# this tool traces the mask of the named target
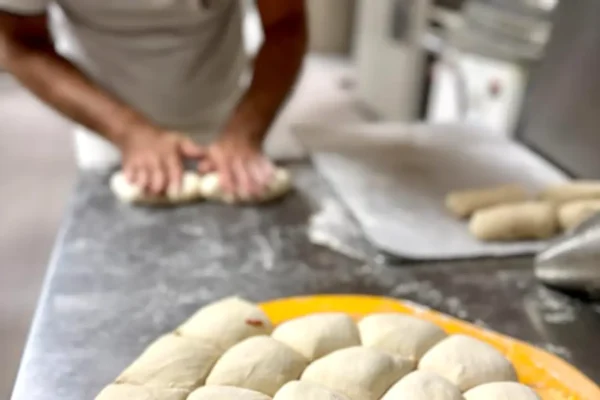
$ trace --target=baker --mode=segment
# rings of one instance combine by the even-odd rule
[[[75,136],[78,164],[83,168],[108,168],[121,162],[127,179],[153,193],[160,193],[171,184],[178,185],[183,171],[185,158],[197,160],[200,172],[217,171],[224,190],[238,196],[258,195],[266,186],[275,168],[262,152],[262,145],[270,125],[293,85],[302,63],[307,38],[303,0],[256,0],[265,37],[250,74],[242,37],[242,23],[244,8],[243,0],[0,0],[0,67],[6,69],[43,101],[78,124]],[[63,18],[60,30],[49,30],[55,17]]]

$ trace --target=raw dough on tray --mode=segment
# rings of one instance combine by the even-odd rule
[[[535,391],[527,386],[513,382],[499,382],[495,383],[486,384],[473,388],[464,394],[464,398],[467,400],[541,400]]]
[[[459,388],[444,378],[436,374],[424,371],[415,371],[403,378],[390,389],[381,400],[464,400]]]
[[[592,199],[600,199],[600,181],[578,180],[574,181],[548,187],[540,195],[541,199],[560,204],[577,200]]]
[[[514,184],[494,187],[450,192],[445,199],[446,207],[456,216],[462,218],[468,217],[478,210],[498,205],[524,201],[528,199],[528,193],[521,185]]]
[[[600,212],[600,199],[596,199],[594,200],[583,200],[575,201],[564,204],[559,208],[558,215],[559,222],[563,230],[569,230],[575,228],[595,215]]]
[[[169,389],[146,387],[134,385],[122,384],[111,384],[104,389],[94,400],[186,400],[189,392],[185,390],[177,389]]]
[[[303,381],[292,381],[283,386],[277,393],[273,399],[274,400],[349,400],[348,397],[340,393],[335,392],[321,385],[314,383]]]
[[[247,389],[228,386],[205,386],[194,391],[186,400],[270,400],[272,398],[262,393]]]

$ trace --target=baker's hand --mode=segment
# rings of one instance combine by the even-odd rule
[[[231,195],[235,198],[244,200],[257,198],[265,191],[275,171],[274,165],[262,152],[260,144],[256,144],[242,136],[225,135],[207,148],[206,158],[199,165],[200,173],[217,172],[220,176],[221,185],[224,192]]]
[[[184,169],[183,160],[187,158],[199,159],[205,155],[205,151],[190,139],[180,133],[168,131],[163,131],[146,127],[131,131],[127,140],[121,145],[123,169],[124,174],[130,182],[145,189],[148,193],[157,194],[163,193],[168,186],[179,187]]]

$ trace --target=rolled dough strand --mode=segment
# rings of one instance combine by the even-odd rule
[[[465,393],[464,396],[465,400],[541,400],[541,399],[534,390],[527,386],[518,383],[510,382],[501,382],[495,383],[485,384],[474,388]]]
[[[547,188],[540,193],[540,198],[543,200],[549,201],[560,204],[578,200],[593,199],[600,199],[600,181],[580,180],[574,181],[562,184],[551,186]]]
[[[460,390],[453,384],[444,378],[436,374],[424,371],[416,371],[411,373],[392,386],[388,392],[383,396],[381,400],[464,400]]]
[[[273,399],[274,400],[350,400],[347,396],[329,389],[321,385],[314,383],[302,381],[292,381],[283,386],[277,393]]]
[[[201,388],[200,388],[190,394],[187,400],[271,400],[271,397],[268,396],[259,392],[254,391],[242,388],[227,386],[206,386]]]
[[[446,198],[446,207],[455,215],[460,218],[464,218],[468,217],[476,211],[493,206],[526,201],[529,197],[528,193],[521,185],[514,184],[493,187],[450,192]]]
[[[193,172],[186,172],[183,174],[179,189],[174,186],[169,187],[164,195],[155,195],[147,193],[142,188],[130,183],[122,172],[117,172],[111,177],[110,184],[111,189],[117,198],[126,203],[142,205],[175,205],[197,201],[202,199],[200,188],[201,179],[199,175]]]
[[[469,227],[471,234],[480,240],[489,241],[505,241],[546,239],[555,235],[558,230],[558,223],[556,209],[551,203],[545,202],[533,202],[529,202],[497,206],[479,211],[474,214],[470,222]]]
[[[575,228],[595,215],[600,212],[600,199],[595,200],[583,200],[575,201],[564,204],[559,207],[558,216],[560,226],[564,230],[570,230]]]
[[[176,389],[154,388],[134,385],[122,384],[111,384],[104,389],[94,400],[186,400],[189,392],[181,389]]]

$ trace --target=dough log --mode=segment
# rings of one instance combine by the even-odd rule
[[[381,400],[464,400],[458,387],[451,383],[447,380],[436,374],[423,371],[415,371],[402,379],[391,388]]]
[[[468,217],[476,211],[493,206],[526,201],[529,197],[527,191],[520,185],[513,184],[489,188],[476,189],[451,192],[446,198],[446,207],[455,215],[460,218],[464,218]]]
[[[540,198],[543,200],[549,201],[560,204],[572,201],[590,199],[600,199],[600,181],[593,181],[579,180],[549,187],[540,193]]]
[[[485,384],[474,388],[465,393],[464,396],[465,400],[541,400],[534,390],[522,384],[511,382],[501,382],[499,383],[495,383]]]
[[[189,392],[184,390],[176,389],[163,389],[124,384],[113,384],[106,387],[94,400],[177,400],[186,400]]]
[[[600,212],[600,199],[595,200],[580,200],[567,203],[560,206],[558,213],[558,217],[560,225],[563,230],[570,230],[575,228],[595,215]]]
[[[261,393],[247,389],[228,386],[205,386],[194,391],[186,400],[271,400],[271,397]]]
[[[198,174],[191,172],[184,172],[179,190],[174,187],[169,187],[164,195],[154,195],[146,193],[143,189],[130,183],[122,172],[117,172],[111,177],[110,186],[117,198],[126,203],[145,205],[174,205],[187,203],[197,201],[203,199],[200,190],[201,178]]]
[[[273,399],[274,400],[350,400],[345,395],[333,391],[321,385],[309,382],[301,381],[293,381],[288,383],[279,390]]]

